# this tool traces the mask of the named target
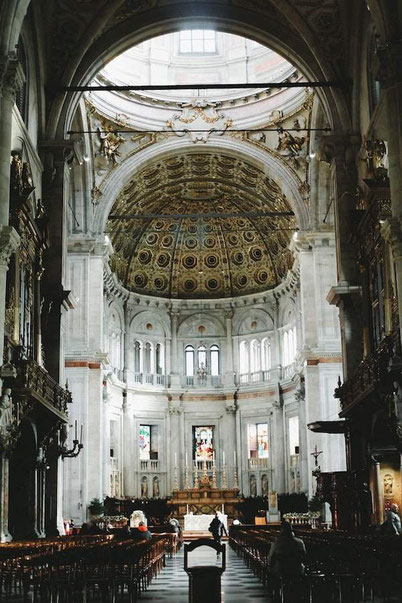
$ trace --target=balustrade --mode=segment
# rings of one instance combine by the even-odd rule
[[[270,381],[272,377],[270,370],[261,370],[257,371],[248,373],[243,373],[239,375],[238,380],[239,384],[242,385],[264,382]]]
[[[149,471],[153,472],[158,471],[160,467],[159,460],[151,459],[153,460],[148,459],[150,460],[142,460],[140,461],[140,465],[141,471]]]
[[[249,459],[248,460],[249,464],[249,468],[250,470],[261,469],[267,469],[268,467],[268,458],[251,458]]]

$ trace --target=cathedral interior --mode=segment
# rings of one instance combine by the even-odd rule
[[[323,547],[332,534],[367,537],[369,550],[392,508],[402,507],[402,0],[0,0],[0,542],[7,546],[67,538],[66,521],[75,526],[74,534],[95,515],[94,505],[109,502],[108,515],[124,515],[134,505],[167,504],[180,521],[221,509],[230,524],[246,508],[255,508],[263,525],[286,508],[300,524],[318,514]],[[248,548],[238,535],[231,545]]]

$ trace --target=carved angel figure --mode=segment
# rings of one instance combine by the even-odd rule
[[[290,132],[279,129],[278,132],[279,137],[278,141],[277,150],[283,155],[293,157],[300,155],[303,145],[305,141],[305,137],[293,136]]]
[[[107,160],[111,160],[114,165],[118,164],[117,163],[117,157],[121,157],[121,152],[119,151],[119,147],[126,139],[122,136],[109,125],[106,132],[102,132],[98,127],[98,134],[100,141],[100,152]]]
[[[8,426],[12,423],[13,419],[13,413],[11,392],[11,388],[6,388],[3,394],[0,399],[0,433],[1,435],[5,434]]]

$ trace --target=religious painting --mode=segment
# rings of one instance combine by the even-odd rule
[[[384,514],[390,509],[392,504],[396,504],[401,507],[402,501],[402,488],[400,468],[398,463],[387,462],[385,463],[381,463],[380,476],[380,487],[382,492],[383,506]]]
[[[267,423],[259,423],[255,424],[248,424],[248,437],[249,459],[257,459],[268,458],[268,427]]]
[[[140,460],[150,460],[151,442],[151,425],[140,425],[139,441],[140,455]]]
[[[196,426],[193,428],[194,456],[196,461],[212,461],[214,453],[213,434],[213,426]]]

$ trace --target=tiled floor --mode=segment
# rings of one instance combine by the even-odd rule
[[[236,555],[227,544],[226,549],[226,570],[222,576],[222,602],[227,603],[249,603],[256,601],[270,601],[266,591],[259,581]],[[184,564],[184,549],[182,548],[178,555],[166,561],[166,567],[157,578],[153,580],[148,590],[141,595],[140,601],[147,601],[177,603],[188,603],[188,590],[189,578],[183,568]],[[203,547],[189,554],[189,566],[198,565],[222,565],[217,559],[214,551]]]

